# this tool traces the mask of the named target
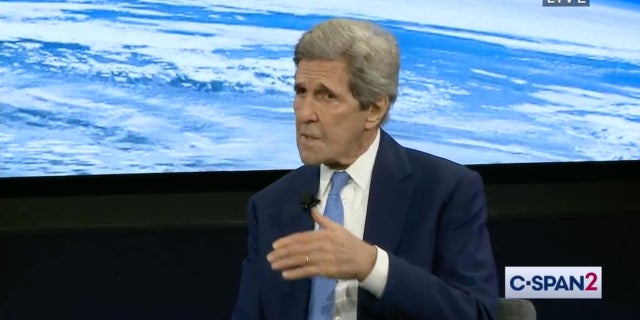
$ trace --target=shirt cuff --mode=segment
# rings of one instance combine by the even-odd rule
[[[372,270],[369,274],[364,280],[359,285],[373,294],[378,298],[380,298],[385,288],[388,276],[389,266],[389,258],[387,253],[382,249],[376,246],[377,252],[377,256],[376,261]]]

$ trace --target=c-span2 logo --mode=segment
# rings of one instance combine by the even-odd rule
[[[602,299],[602,267],[598,266],[592,267],[505,267],[505,298],[542,299]]]

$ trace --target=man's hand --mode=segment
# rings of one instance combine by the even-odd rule
[[[321,228],[317,231],[312,231],[296,233],[279,239],[273,243],[274,250],[266,256],[273,270],[282,271],[283,278],[290,280],[313,277],[318,275],[336,279],[356,279],[361,282],[367,277],[373,268],[377,255],[377,248],[359,239],[340,225],[320,214],[316,208],[312,208],[311,213],[314,220]]]

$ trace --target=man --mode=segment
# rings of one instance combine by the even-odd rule
[[[421,152],[402,147],[381,129],[397,96],[399,69],[399,50],[394,37],[371,23],[342,19],[333,19],[320,24],[304,34],[295,48],[294,61],[296,65],[294,106],[297,144],[303,166],[289,173],[252,197],[248,205],[248,257],[243,261],[238,300],[233,313],[233,319],[383,319],[408,318],[417,319],[495,319],[497,310],[497,278],[486,223],[486,208],[482,181],[478,174],[461,165]],[[319,202],[316,207],[313,199],[307,193],[317,195]]]

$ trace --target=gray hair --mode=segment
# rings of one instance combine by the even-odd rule
[[[370,22],[345,19],[331,19],[317,25],[304,33],[295,47],[294,62],[297,67],[301,60],[308,60],[319,59],[328,60],[345,59],[348,65],[350,77],[349,81],[351,92],[358,100],[361,108],[366,111],[381,98],[385,97],[389,98],[389,109],[396,99],[398,94],[399,70],[400,66],[398,45],[394,36],[380,27]],[[382,123],[386,122],[388,118],[388,109],[383,118]]]

